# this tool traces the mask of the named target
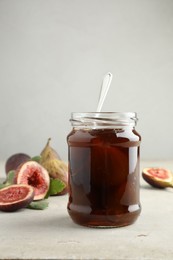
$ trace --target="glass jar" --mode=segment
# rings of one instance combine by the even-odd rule
[[[74,222],[81,225],[93,227],[117,227],[131,224],[136,220],[140,213],[141,209],[139,197],[139,150],[141,139],[140,135],[136,132],[135,127],[137,121],[137,117],[136,113],[128,112],[120,113],[122,112],[90,112],[88,113],[72,113],[70,120],[73,128],[67,137],[68,147],[69,169],[69,191],[68,212]]]

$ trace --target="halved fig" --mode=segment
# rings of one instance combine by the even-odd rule
[[[32,201],[34,197],[34,190],[31,186],[27,185],[19,184],[21,185],[12,185],[4,188],[0,190],[0,209],[1,211],[12,212],[17,210],[28,206]]]
[[[17,169],[15,174],[14,181],[17,184],[26,184],[32,186],[34,189],[34,194],[35,192],[34,199],[35,200],[39,200],[43,199],[46,195],[49,189],[50,182],[50,178],[48,173],[47,170],[38,163],[34,161],[29,161],[20,165]]]
[[[142,177],[143,175],[144,180],[154,187],[159,188],[173,187],[173,175],[171,171],[163,168],[144,168],[142,172]]]

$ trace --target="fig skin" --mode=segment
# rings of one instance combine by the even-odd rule
[[[16,170],[20,164],[30,160],[31,158],[30,156],[24,153],[18,153],[14,154],[8,158],[5,164],[5,170],[6,174],[10,171],[12,170]]]
[[[48,173],[46,169],[38,163],[35,161],[29,161],[20,165],[17,169],[15,173],[14,179],[14,183],[19,184],[24,184],[32,186],[34,188],[34,192],[35,194],[33,200],[39,200],[44,199],[49,189],[50,182],[50,178]]]
[[[164,189],[165,188],[169,187],[173,187],[173,175],[171,171],[163,168],[156,168],[152,167],[150,168],[144,168],[142,172],[142,176],[144,180],[152,186],[156,188]]]
[[[0,210],[3,211],[8,212],[12,212],[26,207],[33,201],[34,195],[34,188],[28,185],[24,185],[20,184],[22,185],[12,185],[4,188],[0,190]],[[15,193],[16,190],[16,194]],[[15,197],[16,196],[16,199]]]
[[[41,155],[41,160],[44,161],[55,159],[61,160],[60,156],[59,155],[56,151],[56,150],[53,149],[50,145],[51,138],[48,138],[47,144],[46,145],[42,151],[40,155]]]
[[[65,188],[59,193],[56,194],[59,195],[64,195],[68,193],[68,168],[66,164],[62,161],[57,159],[52,159],[54,160],[48,160],[44,162],[41,163],[41,164],[48,172],[50,177],[54,179],[58,179],[62,181],[65,185]]]
[[[45,147],[41,153],[41,158],[40,163],[48,172],[50,177],[54,179],[58,179],[64,182],[65,186],[64,190],[62,192],[55,194],[58,195],[66,195],[64,194],[68,193],[68,167],[66,163],[62,160],[60,158],[58,154],[50,145],[51,138],[49,138]]]

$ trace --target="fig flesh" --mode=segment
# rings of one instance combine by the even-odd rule
[[[49,189],[50,182],[50,178],[48,173],[47,170],[38,163],[34,161],[29,161],[20,165],[17,169],[15,173],[14,182],[17,184],[26,184],[32,186],[34,189],[34,199],[32,200],[39,200],[43,199],[46,195]]]
[[[32,201],[34,197],[34,190],[31,186],[22,184],[20,185],[12,185],[4,188],[0,190],[0,209],[1,211],[12,212],[28,206]]]
[[[173,175],[171,171],[163,168],[144,168],[142,172],[143,179],[152,186],[158,188],[160,188],[173,187]]]
[[[24,153],[17,153],[13,155],[8,158],[5,165],[5,169],[6,175],[9,171],[13,170],[16,170],[17,168],[20,164],[30,160],[31,158],[30,156]]]

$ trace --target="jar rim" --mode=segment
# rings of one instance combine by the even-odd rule
[[[72,126],[93,126],[97,127],[106,126],[114,126],[112,125],[119,126],[135,126],[138,120],[136,112],[72,112],[71,115],[71,119],[70,119]]]

